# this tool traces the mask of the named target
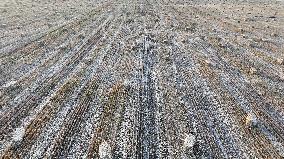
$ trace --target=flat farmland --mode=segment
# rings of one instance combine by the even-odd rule
[[[160,158],[187,159],[212,158],[268,158],[279,159],[284,158],[284,1],[248,0],[199,0],[62,0],[0,0],[0,158],[6,159],[23,158],[31,159],[36,158],[141,158],[145,159]]]

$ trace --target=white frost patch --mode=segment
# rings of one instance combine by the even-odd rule
[[[16,128],[16,129],[13,133],[12,139],[15,141],[21,141],[24,136],[25,132],[25,129],[22,127],[18,128]]]
[[[99,155],[101,159],[110,159],[111,157],[111,146],[105,141],[104,141],[100,144],[99,149]]]
[[[1,87],[6,88],[7,88],[17,83],[18,82],[14,80],[10,80],[12,81],[8,82]]]
[[[280,156],[283,157],[284,157],[284,147],[283,146],[280,142],[274,141],[272,143],[276,149],[279,153]]]
[[[184,140],[184,146],[185,148],[189,148],[193,147],[196,141],[196,139],[194,135],[192,134],[186,134],[186,136]]]
[[[128,86],[132,83],[131,82],[129,79],[125,79],[123,83],[123,85]]]

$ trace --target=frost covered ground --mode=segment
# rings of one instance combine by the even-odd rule
[[[253,1],[193,0],[189,1],[171,0],[8,0],[1,0],[0,5],[0,157],[7,158],[184,158],[284,158],[284,1]]]

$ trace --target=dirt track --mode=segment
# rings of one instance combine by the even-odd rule
[[[143,0],[93,1],[89,0],[43,1],[25,0],[21,2],[6,0],[0,3],[0,157],[7,158],[99,158],[103,156],[117,158],[284,158],[284,3],[280,1],[276,2],[251,2],[193,1]]]

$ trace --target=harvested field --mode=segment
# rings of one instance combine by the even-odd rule
[[[43,0],[1,0],[0,5],[0,158],[132,158],[171,158],[176,159],[185,158],[284,158],[284,1],[250,0],[246,1],[234,0],[176,0]]]

